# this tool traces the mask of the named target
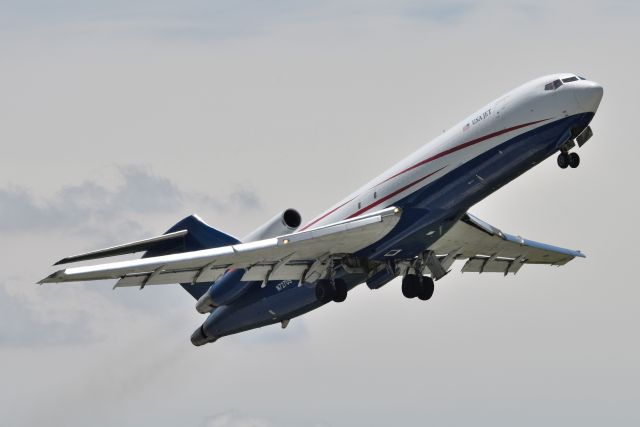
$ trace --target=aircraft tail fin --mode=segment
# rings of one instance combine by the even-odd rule
[[[154,257],[159,256],[231,245],[241,242],[232,236],[218,230],[210,226],[203,221],[196,215],[190,215],[177,223],[164,233],[169,235],[186,229],[186,233],[182,239],[175,239],[167,241],[165,245],[151,249],[145,252],[142,258]],[[197,300],[208,290],[212,283],[206,282],[197,284],[185,283],[181,283],[182,287]]]
[[[190,215],[177,223],[165,232],[163,235],[169,235],[175,233],[186,231],[181,239],[173,239],[168,241],[162,246],[155,247],[146,251],[142,258],[159,256],[212,248],[230,245],[239,243],[239,240],[210,226],[203,221],[196,215]]]

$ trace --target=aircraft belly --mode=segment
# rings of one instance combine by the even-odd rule
[[[289,281],[273,281],[268,283],[266,288],[257,290],[253,295],[247,295],[246,299],[230,306],[226,306],[224,311],[218,315],[219,307],[205,322],[205,330],[208,336],[220,337],[283,321],[307,312],[320,306],[315,296],[315,288],[304,286],[298,287],[297,282]]]
[[[213,336],[217,338],[292,319],[322,306],[317,300],[314,286],[307,285],[299,286],[297,281],[284,280],[286,281],[270,281],[265,288],[257,288],[248,294],[235,304],[228,306],[218,307],[209,317],[204,325],[207,336]],[[338,276],[347,283],[348,289],[352,289],[356,285],[364,282],[366,275],[362,274],[342,274]]]

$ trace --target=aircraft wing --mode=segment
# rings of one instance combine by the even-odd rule
[[[586,257],[579,251],[571,250],[537,242],[503,232],[472,215],[467,212],[454,226],[429,248],[437,254],[444,269],[448,270],[456,259],[468,259],[461,272],[499,272],[505,274],[511,273],[515,274],[524,264],[564,265],[576,257]]]
[[[70,268],[57,271],[39,282],[43,283],[119,279],[114,287],[183,283],[212,282],[230,268],[247,270],[242,280],[302,280],[313,281],[318,279],[332,255],[351,254],[377,241],[390,232],[400,219],[401,209],[391,207],[380,211],[317,228],[269,239],[202,250],[133,260]],[[124,246],[136,246],[135,242]],[[92,256],[102,251],[96,251]]]

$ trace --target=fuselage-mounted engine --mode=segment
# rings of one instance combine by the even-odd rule
[[[283,211],[272,218],[264,224],[246,236],[242,240],[243,243],[271,238],[294,232],[301,225],[301,215],[294,209],[289,208]]]
[[[219,278],[198,300],[196,304],[196,310],[200,313],[208,313],[213,311],[217,307],[231,304],[247,292],[252,287],[252,282],[241,282],[241,279],[245,272],[244,268],[228,271]],[[295,209],[287,209],[274,217],[242,239],[242,243],[266,239],[294,232],[301,225],[301,216]]]

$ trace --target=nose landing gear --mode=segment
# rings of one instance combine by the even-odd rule
[[[557,158],[557,163],[560,168],[565,169],[568,167],[574,168],[578,167],[580,163],[580,159],[579,155],[575,152],[571,152],[561,151]]]
[[[578,167],[580,163],[580,159],[579,155],[575,152],[571,152],[569,155],[569,164],[571,168],[576,168]]]

